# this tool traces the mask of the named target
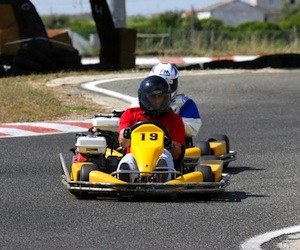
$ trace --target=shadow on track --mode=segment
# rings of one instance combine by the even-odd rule
[[[234,166],[236,167],[231,167],[225,168],[227,169],[223,172],[229,173],[231,175],[235,175],[243,172],[250,171],[263,171],[266,169],[252,167],[244,166]]]

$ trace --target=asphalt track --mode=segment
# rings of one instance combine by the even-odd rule
[[[2,189],[1,196],[0,249],[174,249],[277,249],[291,246],[285,233],[297,237],[300,222],[299,207],[299,143],[300,137],[299,103],[300,98],[299,71],[275,71],[263,70],[261,71],[241,71],[229,72],[225,71],[182,73],[180,89],[195,100],[201,111],[203,126],[196,140],[207,138],[212,133],[225,133],[230,137],[231,148],[238,151],[238,160],[232,163],[228,170],[231,175],[231,184],[224,194],[216,196],[210,201],[197,200],[191,197],[174,200],[165,200],[153,199],[132,201],[100,200],[76,200],[64,187],[60,182],[60,170],[58,153],[62,152],[70,164],[71,155],[68,149],[74,145],[75,137],[74,131],[66,133],[35,136],[19,136],[0,139],[1,147],[0,180]],[[103,89],[120,92],[134,97],[139,80],[132,76],[131,79],[93,84]]]

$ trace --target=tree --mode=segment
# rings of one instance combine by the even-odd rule
[[[286,30],[290,29],[294,27],[299,27],[300,29],[300,5],[298,4],[285,4],[282,10],[281,15],[281,20],[282,20],[280,24],[281,29]]]
[[[180,27],[184,29],[201,30],[202,28],[202,22],[198,19],[196,14],[192,14],[184,18],[182,18]]]
[[[70,29],[79,34],[87,39],[89,38],[90,34],[94,34],[97,33],[95,23],[90,17],[88,18],[75,19],[71,22],[70,27]]]
[[[42,19],[44,24],[46,28],[53,29],[65,28],[70,26],[71,18],[69,15],[50,15],[46,16],[42,16]]]
[[[135,16],[127,18],[127,27],[135,29],[140,33],[144,33],[145,31],[146,29],[147,31],[150,26],[151,28],[151,18],[150,18],[143,16]]]

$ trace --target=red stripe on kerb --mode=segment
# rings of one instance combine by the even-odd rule
[[[0,132],[0,137],[10,136],[8,135],[10,134],[1,133]]]
[[[92,123],[82,122],[50,122],[48,123],[63,124],[68,125],[77,126],[85,128],[90,128],[92,127]]]
[[[37,127],[25,125],[11,125],[1,124],[0,127],[5,128],[13,128],[27,131],[39,133],[50,133],[61,132],[60,130],[52,129],[51,128]]]
[[[184,60],[181,58],[160,58],[159,61],[165,63],[175,63],[173,64],[180,63],[184,63]]]
[[[214,61],[225,60],[229,60],[234,61],[234,58],[231,56],[227,56],[229,57],[213,57],[212,60]]]

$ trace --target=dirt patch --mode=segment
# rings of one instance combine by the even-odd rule
[[[97,113],[110,113],[112,108],[105,105],[102,105],[94,101],[90,93],[81,89],[76,85],[63,85],[50,88],[52,93],[56,96],[63,106],[72,107],[72,111],[66,116],[60,118],[66,120],[90,119],[94,117]]]

